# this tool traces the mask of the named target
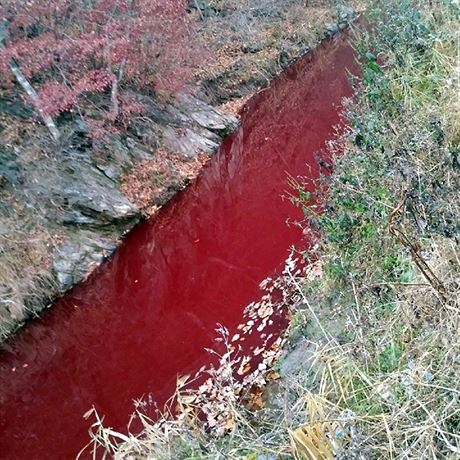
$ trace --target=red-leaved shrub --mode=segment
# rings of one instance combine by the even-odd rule
[[[7,87],[14,83],[13,75],[9,70],[8,63],[14,62],[38,92],[38,105],[48,115],[55,116],[63,112],[74,111],[86,118],[91,118],[106,123],[126,123],[130,116],[142,111],[142,105],[131,97],[125,96],[123,91],[127,88],[164,94],[171,94],[182,88],[193,73],[201,56],[200,47],[192,37],[192,27],[187,15],[185,0],[2,0],[0,15],[3,19],[3,44],[0,48],[0,83]]]

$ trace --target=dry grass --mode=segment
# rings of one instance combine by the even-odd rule
[[[52,238],[44,229],[37,224],[26,220],[20,220],[5,215],[0,207],[0,341],[5,338],[24,321],[26,317],[33,313],[36,306],[41,306],[46,300],[50,292],[56,292],[56,287],[51,275],[50,258],[50,249],[53,245]],[[28,221],[28,225],[23,224]]]

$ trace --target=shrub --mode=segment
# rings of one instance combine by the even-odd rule
[[[37,90],[38,96],[35,106],[49,116],[56,116],[65,112],[73,112],[104,122],[124,122],[131,114],[142,111],[142,105],[125,91],[128,87],[163,94],[170,94],[183,87],[194,71],[199,55],[198,47],[191,38],[192,28],[186,12],[185,2],[181,0],[68,0],[21,2],[14,0],[5,0],[0,7],[0,16],[4,16],[3,33],[3,46],[0,50],[0,84],[7,88],[13,85],[12,61],[17,65],[24,76]]]

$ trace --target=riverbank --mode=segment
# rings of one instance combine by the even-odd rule
[[[346,25],[354,13],[350,8],[333,8],[320,2],[305,6],[289,1],[260,3],[248,1],[192,3],[190,12],[197,24],[198,38],[209,40],[209,59],[195,77],[196,91],[167,102],[139,93],[145,111],[128,129],[112,134],[102,142],[92,142],[86,123],[63,116],[57,121],[63,135],[57,145],[51,143],[46,128],[38,123],[31,110],[23,102],[20,93],[6,89],[0,95],[0,336],[3,340],[30,318],[34,317],[54,299],[85,278],[115,251],[123,236],[146,216],[153,214],[178,191],[196,177],[202,166],[219,146],[223,138],[236,127],[237,121],[233,115],[244,100],[258,90],[291,62],[303,54],[326,35],[334,34]]]
[[[243,400],[227,396],[233,381],[214,377],[216,410],[226,414],[226,425],[210,426],[197,418],[196,393],[184,393],[179,419],[165,419],[155,425],[146,420],[144,436],[122,436],[105,429],[96,421],[97,439],[117,458],[280,459],[284,458],[317,459],[330,458],[353,459],[381,458],[454,459],[460,455],[459,400],[460,345],[459,340],[460,256],[460,127],[459,6],[455,1],[413,2],[387,1],[383,9],[380,1],[371,1],[367,13],[369,28],[356,32],[356,47],[362,70],[362,81],[356,83],[356,98],[348,102],[345,114],[350,130],[330,147],[340,154],[335,157],[333,174],[323,181],[320,194],[321,212],[298,182],[297,204],[304,209],[306,231],[313,228],[320,235],[313,259],[319,260],[299,276],[287,264],[285,284],[298,295],[289,296],[292,317],[281,356],[264,378],[268,383],[261,388],[247,388]]]

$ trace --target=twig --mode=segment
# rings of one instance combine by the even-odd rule
[[[446,289],[441,281],[432,270],[420,254],[420,245],[416,242],[412,242],[404,232],[393,223],[396,216],[405,204],[407,196],[407,192],[403,191],[401,200],[388,217],[388,226],[389,232],[395,236],[410,252],[415,263],[420,270],[422,274],[427,280],[433,288],[439,295],[444,303],[447,303]]]
[[[324,335],[326,339],[331,340],[331,336],[326,331],[323,327],[319,319],[314,310],[311,306],[308,300],[302,290],[300,286],[292,274],[290,269],[288,268],[287,267],[287,271],[291,279],[306,305],[315,321],[316,321],[321,331]],[[335,339],[332,336],[332,340],[336,343]]]
[[[199,5],[197,0],[194,0],[194,3],[195,7],[197,10],[199,14],[200,18],[203,22],[204,19],[204,16]]]

